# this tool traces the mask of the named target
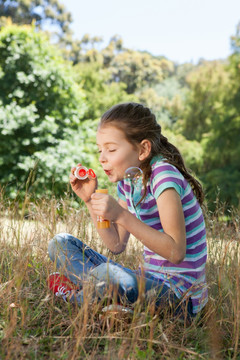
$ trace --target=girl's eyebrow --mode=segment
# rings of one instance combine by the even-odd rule
[[[107,142],[102,145],[111,145],[112,144],[116,145],[119,143],[115,142],[111,141],[112,142]],[[98,144],[97,142],[97,146],[101,146]]]

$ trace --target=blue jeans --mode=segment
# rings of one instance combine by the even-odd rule
[[[155,307],[158,308],[159,306],[172,308],[175,315],[181,314],[187,309],[187,316],[193,317],[191,299],[186,303],[181,302],[170,288],[160,280],[146,272],[142,275],[139,271],[135,271],[124,267],[93,250],[78,239],[67,233],[59,233],[49,243],[48,252],[51,260],[56,263],[57,269],[61,269],[64,274],[75,284],[81,288],[82,282],[87,281],[91,278],[97,280],[99,284],[102,284],[105,290],[108,285],[112,285],[116,289],[120,299],[124,299],[130,303],[134,303],[138,299],[140,286],[144,294],[144,298],[150,300],[150,294],[154,293]],[[76,301],[81,305],[84,300],[83,296],[79,296]],[[103,293],[103,289],[97,293]]]

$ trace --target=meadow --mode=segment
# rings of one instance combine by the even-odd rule
[[[109,254],[101,243],[95,230],[92,226],[88,214],[84,208],[72,206],[71,199],[58,200],[54,198],[32,202],[27,197],[20,210],[18,202],[14,203],[2,198],[0,202],[0,359],[83,359],[106,360],[125,359],[129,360],[152,359],[240,359],[239,325],[240,321],[240,231],[240,211],[232,208],[227,219],[224,214],[224,207],[219,203],[215,213],[206,210],[205,217],[207,226],[208,252],[207,277],[209,288],[209,301],[203,313],[191,323],[173,317],[163,309],[156,313],[151,305],[145,306],[141,298],[132,309],[132,314],[116,311],[102,312],[103,304],[89,301],[90,285],[85,283],[86,301],[82,307],[71,305],[56,298],[48,289],[46,279],[54,269],[47,253],[48,242],[55,234],[63,231],[77,236],[94,249],[131,268],[136,268],[141,260],[142,246],[132,237],[125,253],[118,255]],[[110,296],[105,298],[108,304],[111,300]]]

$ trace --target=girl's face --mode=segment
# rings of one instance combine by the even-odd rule
[[[106,125],[99,128],[97,132],[97,143],[99,150],[100,155],[99,160],[106,174],[111,182],[116,182],[121,180],[124,178],[125,172],[129,167],[139,167],[141,163],[139,159],[140,147],[134,147],[126,138],[123,131],[111,125]]]

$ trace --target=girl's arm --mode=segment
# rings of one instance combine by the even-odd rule
[[[129,237],[129,233],[120,224],[112,223],[109,229],[97,229],[97,217],[92,208],[91,196],[97,188],[97,178],[92,178],[91,176],[84,180],[80,180],[76,178],[74,174],[76,167],[71,168],[70,183],[73,190],[79,198],[83,200],[86,205],[88,209],[98,232],[103,241],[109,249],[114,253],[120,253],[124,251],[126,247]],[[119,198],[119,209],[127,208],[127,204]],[[82,166],[79,163],[78,166]]]
[[[131,233],[147,247],[164,258],[175,264],[182,262],[186,253],[186,233],[184,216],[180,197],[174,188],[169,188],[162,193],[157,200],[157,205],[162,226],[164,231],[161,232],[150,227],[138,219],[125,208],[114,205],[114,201],[108,195],[102,194],[92,194],[92,201],[93,211],[96,215],[100,215],[113,221],[118,225],[118,229],[123,228],[129,233]]]
[[[86,205],[89,211],[91,217],[97,230],[101,238],[110,251],[114,253],[114,254],[118,254],[124,251],[126,247],[129,237],[129,232],[120,224],[114,223],[112,222],[109,228],[105,229],[98,229],[97,224],[97,217],[92,208],[91,200],[85,204]],[[127,209],[127,203],[120,199],[118,201],[120,208]]]

